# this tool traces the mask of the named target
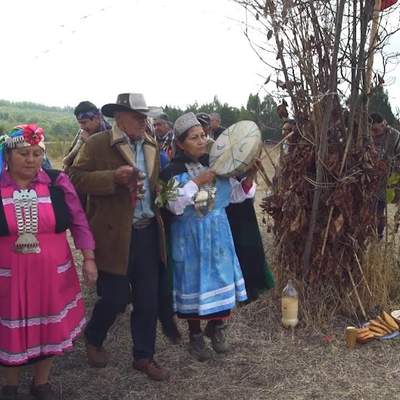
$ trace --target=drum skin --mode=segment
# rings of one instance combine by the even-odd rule
[[[215,171],[217,175],[224,177],[231,177],[240,175],[246,172],[252,165],[254,161],[260,154],[262,145],[261,132],[257,125],[252,121],[245,120],[234,124],[225,130],[212,145],[210,152],[210,167]]]

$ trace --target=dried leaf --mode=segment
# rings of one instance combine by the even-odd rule
[[[298,231],[301,225],[301,212],[298,212],[297,216],[296,217],[292,222],[290,225],[290,230],[291,232],[295,232]]]
[[[334,226],[337,234],[338,233],[339,233],[343,227],[344,222],[344,218],[342,213],[335,219],[334,224]]]
[[[277,112],[278,116],[282,119],[284,119],[288,118],[287,104],[285,100],[284,101],[283,99],[281,104],[277,106]]]

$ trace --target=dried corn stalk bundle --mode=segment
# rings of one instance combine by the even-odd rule
[[[376,151],[370,146],[358,151],[354,150],[348,154],[349,163],[352,167],[347,170],[347,175],[339,179],[341,146],[332,146],[327,166],[328,173],[324,180],[317,222],[313,236],[310,267],[306,269],[303,260],[305,243],[310,225],[313,195],[317,187],[315,162],[315,158],[310,145],[297,146],[281,159],[282,175],[283,179],[274,193],[265,197],[261,205],[264,211],[274,218],[274,231],[280,266],[299,279],[307,278],[308,283],[321,283],[321,279],[330,280],[335,277],[337,286],[349,281],[347,267],[356,268],[354,275],[358,277],[359,273],[354,254],[364,251],[370,237],[375,235],[375,214],[374,209],[381,179],[386,174],[387,164],[378,159]],[[328,225],[331,208],[332,214]]]

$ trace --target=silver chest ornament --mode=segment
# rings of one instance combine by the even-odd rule
[[[15,244],[15,252],[23,254],[40,253],[39,241],[37,240],[36,235],[38,231],[38,202],[37,193],[33,190],[23,189],[14,191],[13,198],[17,223],[18,234],[18,238]]]
[[[194,206],[196,211],[199,216],[204,216],[214,208],[216,193],[216,189],[215,184],[208,184],[200,187],[197,193],[194,198]],[[189,174],[192,179],[196,177],[207,170],[208,168],[199,163],[189,163],[185,165]]]

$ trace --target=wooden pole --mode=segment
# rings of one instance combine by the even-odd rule
[[[379,22],[382,4],[382,0],[375,0],[371,30],[370,34],[368,56],[366,74],[366,84],[367,94],[370,94],[373,68],[374,56],[378,40]]]

